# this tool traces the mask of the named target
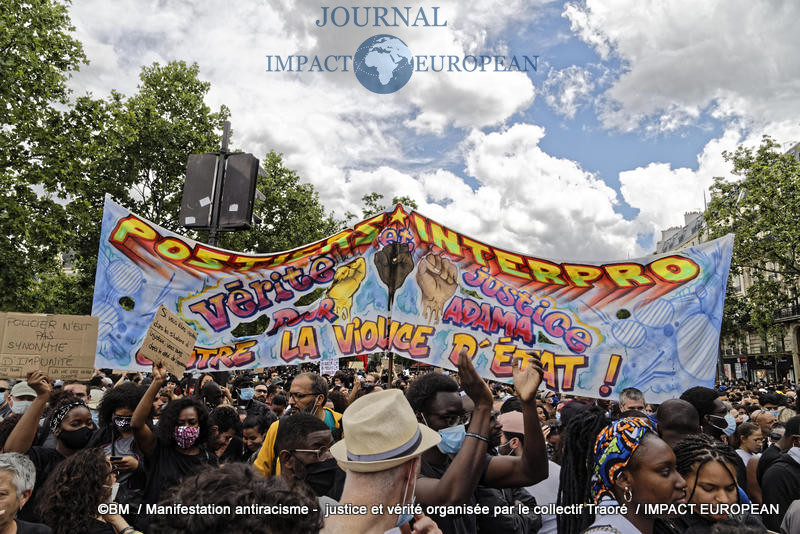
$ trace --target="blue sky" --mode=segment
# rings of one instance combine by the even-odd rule
[[[423,213],[476,238],[519,251],[555,259],[596,260],[638,256],[652,252],[662,229],[682,223],[684,212],[699,210],[714,176],[725,176],[730,169],[720,154],[743,143],[753,145],[766,133],[783,143],[800,141],[800,60],[796,55],[798,3],[708,0],[700,4],[686,0],[525,1],[507,0],[396,2],[355,0],[326,6],[412,6],[412,10],[438,8],[448,27],[426,28],[316,27],[321,3],[243,0],[234,4],[212,1],[160,2],[82,0],[70,8],[74,24],[91,62],[70,82],[77,93],[107,94],[112,89],[133,93],[141,66],[176,59],[198,62],[202,77],[212,83],[209,105],[231,107],[235,146],[260,156],[271,148],[283,152],[287,163],[318,190],[326,207],[338,214],[360,211],[360,197],[372,191],[415,198]],[[443,54],[539,55],[539,70],[527,73],[414,73],[406,87],[387,96],[370,93],[349,73],[267,73],[265,56],[353,54],[360,43],[379,32],[396,35],[414,51]]]

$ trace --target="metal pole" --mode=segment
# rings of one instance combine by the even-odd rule
[[[228,145],[231,122],[225,121],[222,139],[214,185],[214,196],[212,206],[212,213],[211,222],[208,240],[208,244],[212,246],[216,246],[218,242],[217,236],[219,229],[219,215],[221,200],[221,196],[224,183],[226,161],[228,153]]]

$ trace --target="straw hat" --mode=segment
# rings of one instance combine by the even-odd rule
[[[428,449],[438,444],[441,439],[439,433],[418,422],[410,405],[401,391],[396,388],[369,394],[358,399],[346,409],[342,419],[344,439],[333,445],[330,450],[342,469],[358,472],[376,472],[390,469],[418,456]]]

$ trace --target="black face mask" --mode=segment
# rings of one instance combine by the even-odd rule
[[[93,429],[87,427],[83,427],[76,430],[66,431],[67,430],[62,430],[58,437],[65,447],[74,450],[84,449],[88,444],[93,434]]]
[[[345,472],[339,468],[334,458],[330,458],[326,460],[312,463],[304,465],[305,471],[304,480],[314,491],[317,496],[325,495],[338,501],[341,497],[343,489],[345,476]]]

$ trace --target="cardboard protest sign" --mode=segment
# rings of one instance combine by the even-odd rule
[[[732,253],[733,235],[671,253],[610,262],[566,261],[504,250],[461,234],[399,204],[328,238],[289,251],[266,254],[242,253],[211,247],[168,231],[128,211],[106,197],[92,315],[100,319],[96,366],[146,370],[150,363],[136,355],[155,310],[163,305],[193,327],[199,337],[185,368],[203,372],[289,365],[388,351],[422,363],[455,370],[459,352],[465,347],[481,377],[510,383],[513,357],[538,352],[544,366],[544,387],[553,391],[605,398],[626,387],[637,387],[654,403],[674,397],[693,385],[713,386],[725,289]],[[265,315],[269,320],[265,332],[241,338],[233,333],[237,326]],[[295,302],[320,288],[318,300],[302,307]],[[125,309],[118,303],[123,296],[134,301],[134,309]]]
[[[0,369],[3,376],[11,378],[25,378],[28,372],[38,369],[51,379],[72,380],[90,380],[94,374],[94,365],[98,328],[98,318],[90,316],[14,313],[0,313]]]
[[[336,373],[339,369],[339,359],[334,359],[332,360],[324,360],[320,362],[320,375],[332,375]]]
[[[194,349],[197,333],[176,315],[161,304],[157,311],[148,330],[138,356],[156,363],[163,363],[167,371],[176,376],[182,376]]]

